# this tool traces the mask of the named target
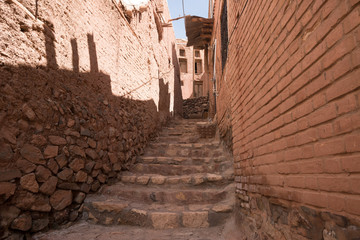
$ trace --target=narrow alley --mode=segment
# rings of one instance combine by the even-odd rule
[[[0,0],[0,239],[19,240],[73,240],[88,239],[151,240],[360,240],[360,0],[276,0],[272,1],[218,0]]]

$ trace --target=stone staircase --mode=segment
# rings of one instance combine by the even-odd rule
[[[149,227],[157,229],[165,229],[185,227],[196,228],[209,227],[223,224],[232,212],[234,201],[233,169],[231,156],[225,152],[217,139],[199,139],[196,129],[196,123],[200,120],[182,119],[177,119],[164,128],[159,137],[148,146],[143,156],[138,157],[137,162],[130,171],[122,173],[120,182],[109,186],[105,186],[96,194],[90,195],[86,198],[84,206],[84,217],[87,221],[104,225],[114,225],[119,224]]]

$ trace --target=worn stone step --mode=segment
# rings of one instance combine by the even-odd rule
[[[157,229],[167,229],[184,227],[193,228],[201,228],[220,225],[224,223],[225,219],[231,214],[234,205],[234,201],[230,199],[214,204],[210,204],[196,205],[192,204],[184,206],[177,206],[166,204],[157,204],[145,205],[117,199],[92,198],[94,199],[88,198],[84,204],[84,211],[83,218],[91,222],[106,225],[111,225],[122,224],[140,226],[151,227]]]
[[[220,147],[216,147],[213,145],[202,145],[202,147],[191,147],[189,146],[193,144],[168,144],[173,146],[165,147],[165,145],[160,144],[158,145],[153,145],[148,147],[145,152],[143,156],[149,156],[172,157],[218,157],[223,156],[223,151]],[[185,146],[180,146],[183,145]]]
[[[169,157],[147,156],[139,156],[137,159],[137,163],[145,163],[149,164],[151,163],[156,164],[177,165],[200,165],[207,164],[222,163],[227,162],[231,164],[232,164],[232,159],[233,158],[222,155],[223,156],[213,157]]]
[[[212,204],[219,202],[226,199],[227,195],[232,193],[234,190],[234,185],[230,184],[225,187],[219,188],[215,186],[213,187],[208,186],[208,187],[200,189],[193,188],[185,189],[181,189],[167,188],[164,186],[159,187],[153,186],[137,186],[127,185],[123,183],[118,183],[111,186],[104,186],[98,194],[111,197],[116,197],[119,199],[146,204],[158,203],[162,204],[166,203],[178,205],[189,204],[201,204],[205,203]]]
[[[178,188],[182,186],[184,188],[191,186],[217,185],[227,184],[234,180],[233,170],[229,168],[229,171],[221,175],[219,174],[203,173],[197,174],[193,174],[177,176],[167,176],[156,174],[138,174],[129,172],[125,173],[121,176],[121,182],[133,184],[138,185],[161,185],[178,187]]]
[[[129,171],[140,174],[150,174],[173,175],[179,175],[201,173],[218,173],[224,171],[232,166],[230,162],[225,162],[221,163],[218,163],[198,165],[176,165],[156,164],[138,163],[133,166]]]

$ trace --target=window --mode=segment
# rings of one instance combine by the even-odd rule
[[[225,0],[224,3],[223,7],[220,22],[221,20],[221,47],[222,69],[224,69],[226,63],[228,51],[228,31],[227,12],[227,1]]]
[[[187,73],[187,59],[179,59],[180,69],[181,72],[183,73]]]
[[[197,50],[195,52],[195,57],[200,57],[200,52],[201,51]]]
[[[179,53],[180,55],[180,56],[184,57],[185,55],[185,50],[184,49],[180,49]]]
[[[202,60],[195,60],[195,74],[201,74],[202,72]]]
[[[180,83],[181,81],[181,86],[184,86],[184,81],[181,80]]]

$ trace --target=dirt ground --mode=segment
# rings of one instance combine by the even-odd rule
[[[48,232],[36,234],[33,238],[35,240],[79,240],[83,239],[90,240],[94,239],[99,240],[169,240],[167,239],[176,240],[242,240],[242,235],[232,228],[233,225],[231,221],[224,226],[195,229],[185,228],[162,230],[158,230],[143,228],[132,226],[107,226],[95,225],[84,222],[79,222],[77,224],[57,230],[52,230]]]

